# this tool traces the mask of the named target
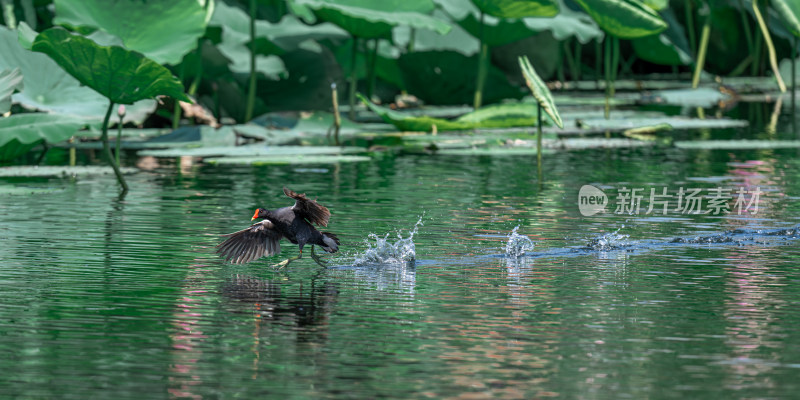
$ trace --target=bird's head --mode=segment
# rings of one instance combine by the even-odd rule
[[[256,209],[252,218],[251,217],[251,221],[257,219],[262,218],[260,219],[267,218],[268,214],[268,210],[261,208],[257,208],[259,209]]]

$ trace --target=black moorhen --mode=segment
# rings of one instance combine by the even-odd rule
[[[225,235],[229,238],[217,246],[217,252],[229,262],[234,263],[246,263],[257,259],[263,256],[269,256],[280,252],[280,240],[284,237],[294,244],[299,246],[300,253],[297,257],[288,259],[273,266],[283,268],[291,262],[301,258],[304,244],[312,244],[311,256],[320,265],[324,267],[324,263],[315,255],[313,245],[320,245],[326,252],[333,253],[338,252],[339,240],[335,234],[328,232],[321,232],[311,225],[327,226],[330,216],[330,211],[315,201],[307,198],[304,194],[299,194],[284,187],[284,193],[296,201],[293,206],[280,208],[274,211],[258,208],[253,215],[252,220],[259,218],[265,219],[243,230]]]

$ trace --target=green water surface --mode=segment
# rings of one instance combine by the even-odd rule
[[[581,254],[510,260],[502,257],[509,232],[516,226],[537,245],[534,252],[583,246],[593,238],[619,230],[628,243],[718,233],[733,229],[792,227],[798,223],[800,189],[797,150],[713,151],[657,147],[556,153],[545,156],[546,181],[540,188],[532,156],[489,157],[386,155],[368,163],[325,166],[215,167],[168,160],[128,178],[133,191],[120,200],[113,176],[77,179],[6,179],[1,183],[54,190],[34,195],[6,195],[0,198],[0,397],[20,399],[266,398],[651,399],[793,398],[800,390],[800,268],[800,241],[788,239],[778,244],[668,246],[654,249],[587,251]],[[277,273],[269,265],[297,254],[297,248],[284,241],[282,254],[245,265],[224,264],[213,252],[220,235],[247,227],[255,207],[273,208],[292,204],[280,191],[284,185],[317,199],[333,212],[329,229],[342,239],[342,252],[329,259],[334,267],[324,270],[306,258]],[[757,215],[581,215],[577,208],[577,190],[586,183],[614,189],[622,187],[760,187],[765,192]],[[371,247],[370,233],[404,238],[422,216],[422,224],[414,238],[417,260],[412,264],[354,266],[352,261]]]

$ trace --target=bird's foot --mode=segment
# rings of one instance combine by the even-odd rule
[[[279,270],[283,269],[285,267],[290,263],[293,261],[300,259],[302,256],[302,250],[298,256],[293,258],[289,258],[279,263],[273,265],[273,267],[278,269]]]
[[[277,269],[280,270],[287,266],[291,261],[294,261],[291,259],[287,259],[279,263],[272,265],[272,267]]]
[[[314,261],[319,265],[324,268],[327,268],[328,266],[327,262],[324,261],[317,256],[314,251],[314,247],[312,245],[311,252],[311,256]]]

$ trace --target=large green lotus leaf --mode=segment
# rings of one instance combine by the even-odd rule
[[[437,131],[449,131],[468,130],[480,128],[502,128],[535,126],[537,122],[537,111],[535,105],[522,103],[512,103],[488,106],[464,115],[454,120],[450,120],[423,115],[419,116],[397,111],[371,103],[363,95],[357,94],[363,103],[382,118],[385,122],[393,124],[398,129],[402,131],[430,132],[435,124]]]
[[[669,5],[669,1],[667,0],[642,0],[642,3],[647,6],[656,11],[662,11],[666,9]]]
[[[668,24],[668,29],[662,33],[657,35],[652,35],[632,40],[634,50],[639,57],[646,61],[663,65],[689,65],[692,61],[688,41],[681,26],[677,21],[672,10],[664,10],[661,15]]]
[[[430,0],[385,0],[381,1],[367,0],[295,0],[295,3],[311,7],[321,19],[334,23],[347,31],[354,36],[364,38],[372,38],[389,37],[394,26],[405,25],[415,28],[433,30],[441,34],[447,33],[450,29],[450,25],[445,21],[426,15],[434,9],[434,3]]]
[[[575,0],[597,23],[602,29],[610,34],[623,39],[632,39],[660,33],[667,28],[667,24],[649,7],[636,0]]]
[[[479,15],[480,11],[471,0],[434,0],[437,6],[454,20],[459,21],[464,19],[468,14]]]
[[[250,51],[248,47],[250,40],[249,24],[250,18],[244,11],[236,7],[227,5],[223,2],[219,2],[209,23],[210,26],[217,26],[222,28],[222,41],[216,46],[219,50],[230,62],[230,69],[235,72],[249,74],[250,70]],[[287,73],[284,63],[280,58],[274,55],[256,54],[256,70],[270,79],[277,79]],[[271,30],[271,24],[261,20],[255,20],[256,37],[271,41],[264,32]],[[257,46],[264,48],[263,43],[257,42]]]
[[[403,54],[398,61],[407,91],[423,100],[428,104],[436,105],[447,104],[466,104],[472,102],[474,94],[474,82],[476,81],[478,60],[477,56],[467,57],[460,53],[449,51],[428,51]],[[522,97],[524,93],[518,87],[511,85],[503,72],[490,64],[483,93],[484,103],[488,104],[511,98],[517,99]]]
[[[459,21],[459,25],[472,35],[478,39],[483,34],[483,42],[490,46],[498,46],[506,44],[534,35],[536,33],[528,28],[523,20],[509,20],[489,16],[485,16],[482,24],[476,15],[468,14],[464,19]]]
[[[331,23],[321,23],[311,26],[303,23],[297,18],[291,15],[285,15],[278,23],[270,24],[258,24],[256,31],[257,36],[266,38],[283,51],[293,51],[301,48],[310,50],[310,46],[305,45],[309,40],[338,39],[343,39],[349,37],[348,32]]]
[[[519,63],[527,85],[540,106],[553,121],[559,128],[563,128],[563,122],[554,103],[551,92],[535,71],[527,57],[519,57]]]
[[[47,54],[63,68],[82,83],[92,88],[115,103],[124,104],[132,104],[137,101],[163,95],[187,102],[193,101],[184,93],[183,85],[164,67],[138,53],[116,46],[101,46],[82,36],[72,34],[61,28],[56,27],[46,30],[39,34],[33,44],[32,50]]]
[[[33,145],[42,141],[52,144],[64,141],[75,135],[78,130],[85,125],[85,121],[77,118],[72,118],[61,115],[38,113],[31,113],[27,114],[16,114],[0,119],[0,153],[4,153],[5,159],[12,159],[30,149]],[[7,146],[16,150],[9,153]]]
[[[580,11],[573,10],[564,3],[564,0],[558,0],[560,11],[554,18],[526,18],[523,20],[526,26],[531,30],[536,32],[551,31],[554,38],[560,41],[574,36],[580,43],[585,44],[593,40],[601,40],[604,36],[603,32],[590,16]]]
[[[108,101],[96,91],[82,85],[51,59],[47,56],[24,49],[20,43],[27,41],[31,45],[37,34],[22,22],[17,33],[0,25],[0,70],[19,68],[23,76],[24,89],[12,96],[12,102],[19,104],[28,109],[82,117],[97,123],[101,121],[108,106]],[[143,100],[128,108],[125,119],[126,122],[141,123],[156,107],[154,100]]]
[[[409,42],[413,37],[414,41],[411,45],[414,51],[421,51],[444,50],[455,51],[467,56],[475,55],[480,49],[480,44],[478,39],[463,28],[457,24],[446,34],[442,35],[429,30],[415,30],[407,26],[398,26],[393,31],[392,40],[395,45],[405,48],[409,45]],[[443,19],[449,18],[443,11],[437,9],[431,14],[435,17]],[[465,0],[468,4],[470,0]]]
[[[789,31],[796,36],[800,36],[800,1],[794,0],[774,0],[769,4],[779,13],[781,20]]]
[[[495,17],[504,18],[544,17],[552,17],[559,13],[559,6],[557,1],[551,0],[471,0],[482,12]]]
[[[14,91],[21,91],[23,87],[23,78],[18,67],[14,69],[6,70],[0,70],[0,115],[10,110],[11,102],[11,96]]]
[[[161,64],[179,64],[185,54],[197,47],[197,39],[204,34],[207,23],[214,8],[214,0],[204,7],[205,1],[191,0],[113,0],[55,0],[55,16],[54,23],[85,28],[97,28],[119,37],[127,48],[142,53],[149,58]]]

